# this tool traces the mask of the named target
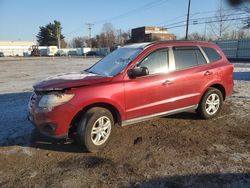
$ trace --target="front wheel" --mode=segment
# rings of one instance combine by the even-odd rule
[[[114,124],[112,113],[108,110],[104,108],[96,107],[87,111],[82,118],[78,126],[77,131],[77,139],[79,144],[85,146],[86,149],[90,152],[96,152],[104,148],[107,144],[110,139],[112,128]]]
[[[201,117],[205,119],[209,119],[214,117],[218,115],[218,114],[221,110],[223,102],[223,97],[221,91],[215,88],[208,88],[208,89],[202,98],[199,105],[198,109],[198,113]]]

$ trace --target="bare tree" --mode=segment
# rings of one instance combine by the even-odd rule
[[[116,41],[116,37],[115,30],[112,24],[111,23],[107,23],[103,25],[102,33],[100,35],[100,43],[101,47],[108,47],[110,48],[114,46]]]
[[[197,32],[193,32],[195,33],[191,33],[188,35],[188,39],[194,41],[212,41],[212,39],[208,37],[207,37],[204,35]],[[185,37],[181,37],[179,38],[177,39],[179,40],[185,40]]]
[[[120,28],[118,31],[117,29],[116,40],[116,44],[119,45],[123,46],[123,45],[127,43],[127,42],[130,38],[130,31],[124,32],[126,31],[122,31]]]
[[[85,37],[76,37],[72,39],[71,43],[72,47],[77,48],[81,48],[85,46],[86,46],[87,38]]]
[[[188,39],[190,40],[199,41],[206,41],[206,37],[205,36],[200,34],[197,32],[193,33],[192,33],[188,35]]]
[[[242,10],[247,13],[248,13],[248,19],[244,20],[243,23],[243,29],[250,29],[250,8],[249,4],[247,4],[243,6]]]
[[[228,31],[230,28],[232,23],[225,20],[228,18],[228,12],[227,14],[223,8],[222,1],[223,0],[220,0],[220,3],[219,8],[216,14],[215,15],[216,20],[218,20],[218,22],[213,22],[209,24],[210,28],[210,33],[213,39],[218,40],[227,39],[229,34]]]
[[[89,42],[91,42],[93,48],[112,48],[116,46],[117,45],[123,45],[127,43],[127,42],[130,38],[130,31],[124,32],[126,31],[119,30],[115,30],[115,29],[111,23],[107,23],[103,25],[102,32],[89,40],[87,37],[76,37],[72,39],[71,43],[72,47],[78,48],[80,47],[89,46]]]
[[[248,33],[247,32],[243,30],[239,30],[238,33],[238,39],[244,39],[249,37]]]

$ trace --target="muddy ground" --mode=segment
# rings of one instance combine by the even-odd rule
[[[27,105],[33,83],[52,74],[79,70],[91,65],[97,59],[65,58],[51,58],[34,59],[10,60],[0,59],[0,187],[125,187],[212,187],[250,187],[250,63],[237,63],[235,71],[235,90],[234,95],[226,100],[222,112],[217,118],[210,120],[202,120],[194,112],[190,112],[156,119],[121,128],[115,128],[112,138],[108,146],[103,151],[96,154],[87,153],[70,141],[59,141],[42,137],[26,119],[27,111]]]

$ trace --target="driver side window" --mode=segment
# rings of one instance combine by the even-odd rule
[[[168,49],[161,49],[153,52],[144,59],[139,65],[139,67],[147,67],[149,71],[149,74],[151,74],[166,73],[168,70]]]

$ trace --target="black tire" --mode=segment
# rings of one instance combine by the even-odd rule
[[[80,145],[85,147],[89,152],[97,152],[101,150],[106,146],[110,139],[112,130],[114,126],[114,122],[112,114],[110,111],[104,108],[98,107],[94,107],[86,112],[80,121],[78,126],[77,129],[77,141]],[[104,143],[99,144],[95,144],[92,134],[92,129],[97,129],[96,126],[99,126],[97,120],[99,120],[103,118],[104,119],[103,121],[107,123],[109,119],[111,125],[110,126],[109,134],[106,135],[108,135],[106,139],[103,138]],[[98,135],[98,133],[97,133],[95,139]]]
[[[206,92],[203,96],[199,104],[199,106],[197,110],[198,113],[202,118],[207,119],[213,118],[217,116],[220,112],[222,108],[223,102],[223,96],[220,90],[216,89],[217,88],[209,87]],[[207,104],[206,103],[209,97],[209,100],[212,96],[216,96],[214,97],[218,98],[219,104],[217,108],[217,106],[213,106],[218,110],[214,110],[213,114],[212,111],[214,109],[210,109],[211,111],[212,112],[208,112],[209,110],[209,105]]]

